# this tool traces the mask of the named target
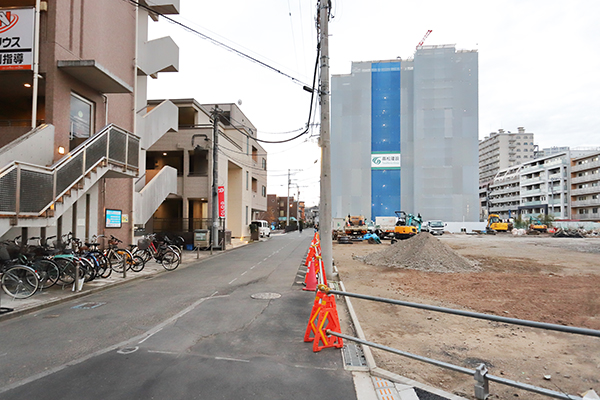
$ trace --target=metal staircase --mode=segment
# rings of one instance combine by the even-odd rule
[[[13,227],[49,226],[75,202],[82,196],[102,177],[134,177],[138,175],[140,141],[139,137],[110,123],[52,166],[48,167],[17,161],[12,162],[0,170],[0,237]]]

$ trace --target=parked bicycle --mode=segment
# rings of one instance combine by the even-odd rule
[[[0,245],[0,283],[5,293],[14,298],[21,299],[27,298],[36,293],[40,285],[39,277],[35,270],[28,266],[17,263],[19,250],[11,247],[10,243],[5,242]]]
[[[143,237],[142,239],[138,240],[138,245],[134,254],[139,256],[143,259],[145,263],[152,259],[161,264],[165,270],[171,271],[177,268],[181,261],[181,251],[175,246],[170,245],[163,241],[158,241],[155,233]]]

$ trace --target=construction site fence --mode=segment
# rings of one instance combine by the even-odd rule
[[[475,395],[477,399],[485,400],[489,395],[489,380],[498,383],[524,390],[555,398],[569,400],[582,400],[581,397],[560,392],[488,374],[486,366],[482,364],[474,370],[437,360],[406,352],[358,338],[327,330],[327,334],[359,343],[368,346],[451,370],[473,376],[476,382],[475,387]],[[559,325],[499,316],[416,303],[409,302],[341,291],[321,287],[326,293],[385,303],[449,314],[504,323],[586,336],[600,337],[600,331],[591,329]]]

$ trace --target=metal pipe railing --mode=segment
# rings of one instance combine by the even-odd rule
[[[392,353],[441,367],[447,369],[476,377],[478,373],[486,380],[492,381],[528,391],[560,399],[571,400],[582,400],[580,396],[575,396],[535,386],[488,374],[484,364],[482,364],[475,370],[447,363],[437,360],[421,356],[406,352],[386,346],[329,330],[325,331],[329,335],[338,337]],[[480,398],[485,398],[488,396],[483,396]]]
[[[513,318],[499,316],[468,311],[428,305],[378,297],[347,292],[339,291],[327,288],[322,290],[328,293],[381,302],[415,308],[457,315],[511,324],[543,329],[596,337],[600,337],[600,331],[591,329],[567,326]]]
[[[439,367],[474,376],[476,381],[475,390],[475,398],[485,400],[489,394],[488,383],[490,381],[555,398],[569,400],[579,400],[583,398],[520,382],[488,374],[487,369],[483,363],[475,370],[406,352],[362,339],[327,330],[327,334],[356,342],[368,346],[434,365]],[[586,328],[573,327],[505,317],[428,305],[348,292],[331,289],[324,285],[320,284],[317,289],[329,294],[344,296],[426,310],[468,317],[542,329],[596,337],[600,337],[600,331]]]

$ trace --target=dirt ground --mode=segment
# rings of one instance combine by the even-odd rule
[[[553,238],[545,235],[535,236],[443,234],[439,240],[472,263],[473,271],[444,273],[395,267],[367,265],[359,257],[390,248],[389,240],[378,245],[359,242],[333,245],[334,260],[347,291],[357,293],[510,317],[600,330],[600,238]],[[356,299],[351,299],[368,340],[408,352],[473,369],[485,362],[490,374],[578,396],[591,388],[600,394],[600,338],[549,331],[481,320]],[[423,382],[473,400],[473,377],[374,349],[377,365],[400,375]],[[490,398],[507,399],[548,399],[543,396],[490,382]]]

